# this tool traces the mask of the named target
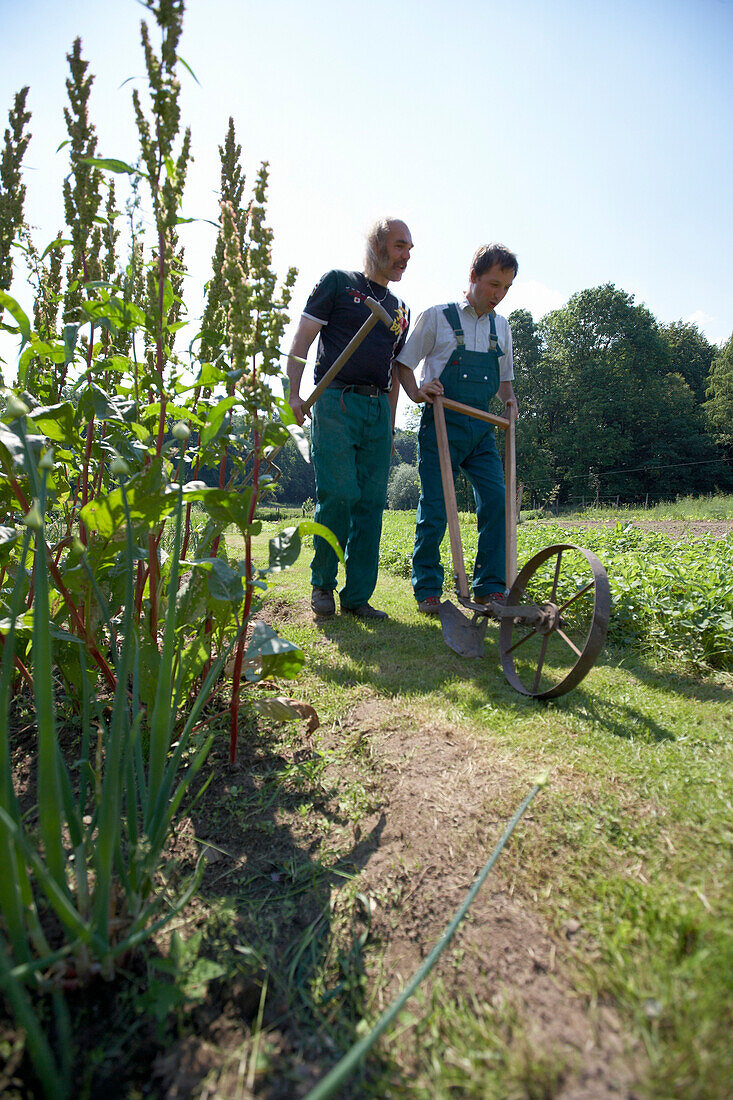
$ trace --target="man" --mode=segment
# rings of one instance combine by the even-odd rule
[[[315,404],[311,439],[317,498],[315,520],[333,531],[345,553],[345,583],[339,594],[341,610],[365,620],[384,620],[388,616],[368,603],[376,585],[380,538],[392,447],[393,428],[399,384],[393,384],[393,360],[404,345],[410,317],[404,302],[389,291],[388,283],[401,280],[413,246],[409,228],[399,219],[381,219],[368,232],[364,272],[333,270],[324,275],[308,299],[291,348],[287,371],[290,387],[289,401],[299,425],[304,421],[303,398],[299,392],[304,360],[313,341],[319,337],[315,374],[316,385],[370,314],[364,299],[372,296],[394,319],[391,329],[379,321]],[[319,619],[334,615],[338,559],[327,541],[316,536],[311,568],[312,608]]]
[[[494,244],[479,248],[472,261],[468,291],[461,302],[431,307],[419,316],[414,331],[398,356],[399,379],[411,400],[426,403],[421,419],[418,442],[421,493],[418,506],[412,569],[413,588],[420,613],[438,614],[444,576],[439,549],[447,525],[432,401],[436,393],[486,411],[495,394],[516,413],[517,407],[512,385],[513,371],[511,332],[507,320],[494,312],[511,286],[518,269],[517,257],[502,245]],[[474,488],[477,511],[478,544],[472,584],[474,601],[484,604],[505,599],[505,540],[504,475],[491,425],[446,409],[445,416],[454,479],[462,468]],[[416,387],[413,371],[423,361],[421,388]]]

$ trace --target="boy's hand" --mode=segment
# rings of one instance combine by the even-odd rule
[[[444,394],[444,389],[439,379],[434,379],[422,385],[418,391],[418,401],[433,404],[433,397]]]

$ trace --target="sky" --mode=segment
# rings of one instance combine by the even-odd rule
[[[364,230],[384,213],[407,221],[416,247],[397,291],[413,311],[459,297],[466,288],[471,256],[478,245],[499,240],[518,254],[520,272],[501,309],[529,308],[536,320],[586,288],[612,283],[645,304],[660,322],[692,321],[716,344],[733,332],[733,141],[733,0],[452,0],[371,0],[188,0],[179,52],[197,78],[181,72],[183,121],[192,127],[194,156],[184,202],[185,216],[202,219],[186,228],[185,243],[190,276],[186,295],[192,320],[199,314],[203,283],[209,276],[217,202],[220,166],[218,148],[233,116],[249,181],[263,159],[270,163],[269,222],[274,231],[274,265],[283,276],[290,264],[299,269],[291,316],[296,319],[313,285],[328,268],[362,268]],[[95,79],[90,111],[99,136],[98,155],[134,161],[139,153],[131,105],[131,87],[146,88],[139,24],[153,19],[136,0],[0,0],[0,120],[4,123],[15,92],[28,83],[32,141],[25,156],[26,214],[42,247],[62,224],[61,182],[69,166],[63,149],[66,57],[77,34]],[[27,291],[18,283],[12,290],[22,302]]]

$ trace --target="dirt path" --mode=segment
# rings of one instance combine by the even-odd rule
[[[704,538],[723,539],[733,531],[733,521],[709,521],[633,520],[633,525],[644,531],[663,533],[678,541],[693,541]],[[618,522],[625,522],[621,512],[618,519],[597,520],[567,519],[557,516],[557,521],[561,526],[576,527],[587,529],[599,527],[614,528]]]
[[[387,817],[378,848],[361,874],[365,890],[378,900],[373,919],[373,931],[385,946],[383,973],[392,975],[382,1001],[384,1008],[420,965],[459,906],[507,823],[492,813],[506,778],[515,779],[510,762],[487,758],[485,747],[453,726],[423,725],[376,697],[346,716],[344,726],[368,739],[374,763],[383,775],[383,814]],[[569,1070],[556,1100],[599,1100],[631,1096],[632,1066],[640,1054],[629,1050],[614,1011],[601,1005],[592,1009],[574,989],[569,976],[569,958],[581,928],[568,921],[562,938],[554,937],[537,917],[514,898],[496,870],[488,879],[436,971],[450,991],[495,1004],[505,1000],[519,1008],[532,1048],[566,1058]],[[365,833],[375,822],[365,819]]]

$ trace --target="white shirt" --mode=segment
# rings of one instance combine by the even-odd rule
[[[398,362],[414,370],[423,361],[421,385],[438,378],[457,345],[455,334],[444,313],[445,305],[438,305],[429,308],[420,314],[413,330],[398,357]],[[467,351],[489,352],[490,331],[490,317],[488,313],[479,318],[465,296],[457,305]],[[514,378],[511,331],[508,321],[502,316],[495,313],[495,328],[499,345],[503,353],[499,359],[500,381],[508,381]]]

